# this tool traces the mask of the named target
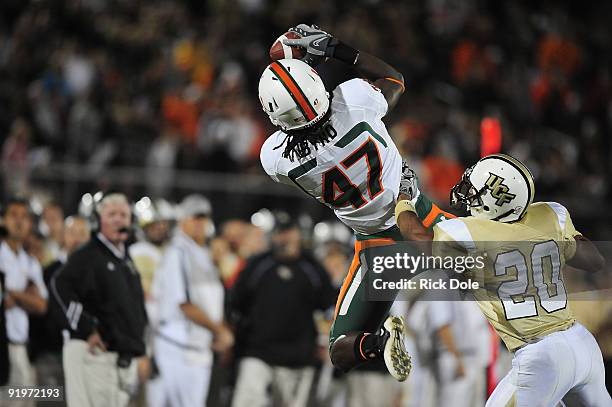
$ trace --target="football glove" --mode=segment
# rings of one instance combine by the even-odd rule
[[[288,39],[283,41],[285,45],[304,48],[306,51],[306,55],[302,60],[312,66],[314,66],[318,64],[328,57],[337,59],[354,66],[360,52],[343,43],[315,25],[309,26],[305,24],[299,24],[298,26],[290,28],[289,32],[294,32],[302,38],[296,39]]]
[[[400,182],[399,192],[408,196],[411,201],[417,198],[420,194],[418,187],[418,179],[415,172],[409,166],[406,160],[403,160],[402,165],[402,173],[401,177]]]

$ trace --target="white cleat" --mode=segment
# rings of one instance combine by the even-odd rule
[[[405,348],[404,341],[404,321],[402,317],[390,316],[385,321],[383,326],[389,335],[383,349],[383,355],[384,361],[389,372],[395,379],[401,382],[406,380],[412,368],[411,358]]]

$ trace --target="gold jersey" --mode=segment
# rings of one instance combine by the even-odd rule
[[[575,236],[580,235],[575,229],[568,211],[562,205],[552,202],[541,202],[531,204],[522,220],[511,223],[504,223],[472,217],[459,218],[443,221],[434,226],[433,255],[444,256],[457,249],[464,255],[481,258],[480,267],[467,270],[464,276],[478,282],[480,288],[472,292],[485,316],[496,330],[510,351],[553,332],[566,329],[574,323],[575,319],[568,305],[567,294],[563,280],[562,269],[566,261],[572,258],[576,249]]]
[[[160,263],[163,253],[163,249],[147,241],[141,241],[133,244],[129,247],[129,252],[134,264],[140,275],[144,293],[147,300],[151,292],[151,288],[155,272]]]

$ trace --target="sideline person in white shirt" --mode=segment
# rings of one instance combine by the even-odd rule
[[[491,335],[486,320],[471,297],[462,298],[455,292],[449,292],[441,298],[440,294],[425,292],[408,310],[407,324],[414,334],[418,356],[418,373],[412,381],[414,390],[411,394],[409,406],[438,406],[442,407],[451,405],[461,407],[483,406],[486,400],[486,368],[490,361],[491,349]]]
[[[147,399],[151,407],[162,406],[185,407],[205,405],[213,362],[213,351],[224,352],[233,346],[234,337],[223,321],[224,290],[218,272],[205,245],[210,227],[211,206],[207,199],[199,195],[190,195],[183,200],[179,208],[179,226],[175,236],[163,256],[153,281],[152,294],[158,310],[158,321],[153,321],[155,333],[154,346],[154,358],[160,374],[148,384]]]
[[[28,313],[35,314],[44,314],[47,309],[47,291],[43,280],[41,266],[35,258],[26,253],[23,247],[23,243],[31,231],[32,225],[32,215],[27,201],[19,199],[10,199],[5,206],[3,213],[3,220],[8,234],[5,240],[0,245],[0,272],[5,273],[6,295],[5,300],[6,312],[6,326],[9,343],[9,386],[32,386],[36,384],[35,374],[30,362],[27,352],[27,345],[29,334],[29,324]]]

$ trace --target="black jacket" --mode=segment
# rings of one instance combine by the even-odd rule
[[[287,262],[276,259],[272,253],[268,252],[251,259],[240,274],[231,293],[230,307],[237,326],[237,356],[249,356],[259,358],[272,365],[297,367],[317,364],[317,331],[313,318],[313,311],[329,309],[335,303],[336,293],[325,270],[315,259],[308,255],[302,255],[299,259]]]
[[[71,337],[86,340],[95,329],[99,332],[109,351],[114,351],[125,357],[141,356],[145,353],[144,332],[147,321],[143,292],[139,275],[128,254],[123,260],[117,256],[94,235],[89,242],[74,252],[68,259],[66,263],[56,274],[51,283],[53,314],[64,327],[70,329]]]
[[[35,361],[40,354],[47,353],[53,353],[61,356],[63,341],[62,330],[65,324],[60,325],[56,318],[52,317],[52,309],[51,305],[45,315],[35,315],[29,314],[29,337],[28,348],[31,361]],[[50,282],[56,273],[64,264],[61,260],[56,260],[43,269],[43,278],[48,292],[51,292]],[[66,318],[62,316],[62,322]]]

